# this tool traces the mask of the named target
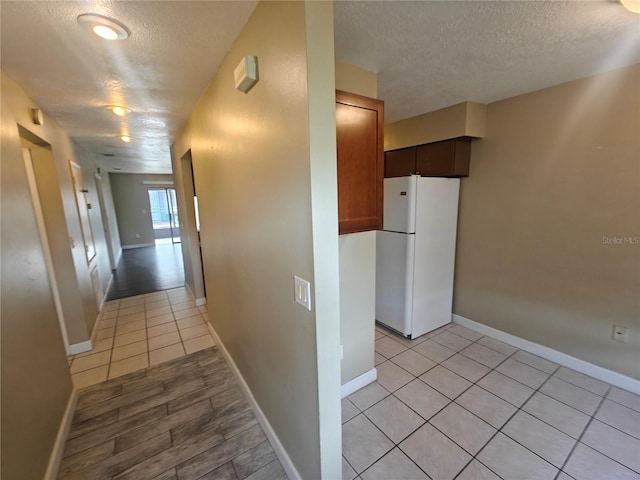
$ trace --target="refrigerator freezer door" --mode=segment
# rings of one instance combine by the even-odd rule
[[[377,231],[376,262],[376,320],[407,336],[411,335],[413,286],[414,267],[415,235],[383,231]]]
[[[412,328],[414,337],[424,334],[450,322],[452,313],[452,301],[459,190],[460,179],[438,178],[419,178],[418,183],[416,227],[415,265],[413,315],[413,324]]]
[[[384,185],[383,230],[396,232],[409,233],[415,233],[415,215],[417,184],[418,176],[406,176],[408,177],[385,178]]]

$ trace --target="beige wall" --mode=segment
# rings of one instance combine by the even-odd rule
[[[191,149],[200,208],[202,248],[210,320],[240,370],[254,396],[303,478],[340,478],[339,319],[335,139],[332,3],[260,2],[192,114],[188,124],[173,146],[174,172],[183,153]],[[245,55],[258,56],[260,81],[247,95],[234,90],[233,70]],[[315,305],[311,312],[294,303],[293,275],[312,281],[312,295]],[[315,75],[325,72],[320,82],[307,82],[307,69]],[[313,40],[311,55],[307,51],[307,37]]]
[[[487,111],[486,138],[473,143],[470,176],[462,181],[459,219],[454,298],[454,313],[640,380],[640,247],[636,241],[640,235],[640,65],[636,66],[553,87],[491,104]],[[610,339],[614,323],[630,328],[629,343],[618,343]],[[615,237],[631,237],[631,243],[604,244]]]
[[[121,247],[145,245],[155,245],[155,240],[150,210],[148,191],[154,185],[144,185],[143,181],[152,182],[156,181],[163,182],[173,182],[173,175],[110,173],[109,175],[120,239]],[[157,185],[157,187],[173,187],[173,185]]]
[[[449,107],[385,125],[385,151],[417,145],[464,136],[476,137],[480,138],[484,136],[485,132],[486,105],[472,102],[464,102]]]
[[[335,79],[336,89],[361,95],[373,98],[377,98],[377,74],[373,72],[348,64],[340,62],[336,62],[335,67]]]
[[[374,368],[375,332],[375,284],[376,252],[376,231],[343,235],[339,236],[340,262],[340,300],[341,340],[343,347],[343,354],[341,374],[341,381],[343,385]],[[336,89],[370,97],[377,98],[377,74],[348,64],[336,62],[335,74]]]
[[[65,214],[63,207],[60,189],[56,180],[57,176],[55,162],[51,149],[39,146],[21,137],[21,145],[30,151],[39,200],[47,234],[48,244],[50,250],[56,282],[59,292],[62,312],[68,339],[70,345],[78,344],[87,341],[91,332],[87,328],[83,309],[83,305],[70,247]]]
[[[54,157],[73,158],[69,138],[45,115],[45,126],[34,126],[28,118],[29,108],[35,105],[12,80],[2,73],[1,144],[1,297],[1,423],[1,477],[7,479],[38,479],[43,478],[58,429],[72,389],[65,351],[49,283],[26,176],[17,124],[21,124],[52,145]],[[71,235],[80,240],[79,234],[74,227]]]

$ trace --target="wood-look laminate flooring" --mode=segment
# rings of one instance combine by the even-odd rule
[[[288,479],[227,364],[217,348],[213,347],[149,368],[137,371],[81,390],[59,472],[59,479],[123,480],[246,479]]]
[[[160,244],[155,246],[130,249],[124,249],[113,274],[113,278],[107,296],[107,300],[111,300],[140,295],[183,286],[185,282],[181,243],[174,244]]]

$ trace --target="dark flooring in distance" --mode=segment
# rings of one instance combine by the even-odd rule
[[[107,300],[112,300],[180,287],[184,285],[184,273],[181,243],[174,244],[162,244],[152,247],[146,247],[123,250],[121,257],[114,272],[113,279],[107,295]]]

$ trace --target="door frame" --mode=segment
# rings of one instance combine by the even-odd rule
[[[117,264],[111,236],[111,231],[109,225],[109,220],[106,207],[102,182],[102,178],[100,174],[96,173],[94,174],[97,194],[98,197],[103,226],[107,247],[111,271],[116,270]]]
[[[27,178],[29,189],[37,225],[42,245],[46,267],[56,311],[62,335],[64,345],[67,355],[71,354],[67,330],[64,318],[61,299],[58,284],[54,272],[54,268],[50,246],[45,224],[44,217],[37,185],[35,171],[30,149],[22,146],[22,152]]]
[[[175,221],[174,208],[176,212],[178,208],[177,203],[177,195],[174,185],[169,186],[155,186],[147,188],[147,193],[149,197],[149,201],[150,207],[149,211],[154,232],[154,240],[158,240],[155,236],[155,225],[153,219],[150,191],[163,191],[165,196],[167,208],[167,213],[169,217],[169,221],[170,237],[172,241],[172,244],[182,243],[182,238],[180,234],[179,213],[177,214],[178,218],[177,225]],[[173,197],[168,191],[173,190]],[[177,237],[179,240],[175,241]]]

